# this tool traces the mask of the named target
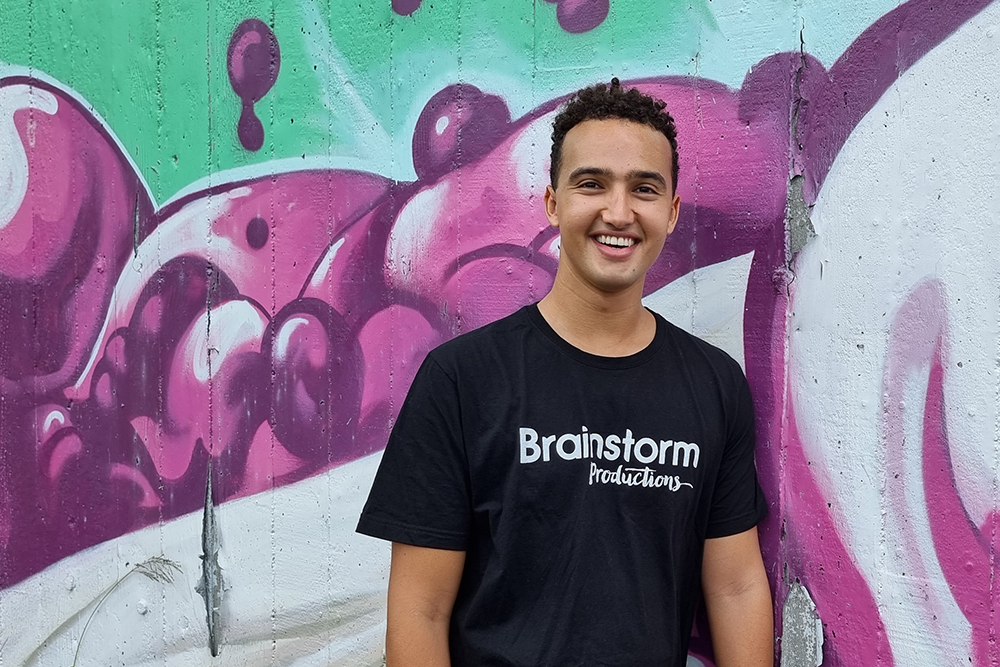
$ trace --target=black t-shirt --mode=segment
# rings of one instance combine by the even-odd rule
[[[465,567],[451,620],[450,643],[452,666],[684,666],[700,578],[703,539],[739,533],[754,526],[768,511],[754,470],[754,413],[745,376],[732,357],[657,317],[654,341],[635,355],[613,358],[587,354],[558,337],[533,304],[492,324],[449,341],[430,353],[416,376],[391,435],[357,530],[363,534],[419,546],[466,551]]]

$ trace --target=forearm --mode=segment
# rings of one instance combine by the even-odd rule
[[[440,550],[393,543],[389,578],[386,643],[386,667],[450,667],[449,636],[451,614],[464,565],[465,552]]]
[[[761,571],[761,576],[745,588],[729,593],[721,593],[713,597],[705,597],[717,667],[773,667],[774,644],[773,633],[773,610],[770,592],[766,577]]]
[[[431,618],[420,612],[395,609],[390,605],[388,616],[386,639],[386,667],[450,667],[450,658],[448,640],[449,621],[448,617],[440,618]]]

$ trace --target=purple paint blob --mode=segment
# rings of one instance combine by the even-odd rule
[[[561,27],[568,32],[577,34],[590,31],[603,23],[609,12],[609,0],[547,0],[557,3],[557,19]]]
[[[280,67],[280,51],[278,41],[272,30],[259,19],[251,18],[243,21],[235,30],[229,44],[227,55],[227,65],[231,86],[242,102],[241,112],[237,127],[237,133],[241,143],[246,150],[257,151],[263,146],[264,128],[254,109],[254,104],[264,97],[276,81]]]
[[[269,229],[266,221],[259,217],[255,217],[247,223],[246,234],[246,238],[248,243],[251,248],[258,249],[262,248],[266,244],[269,237]]]
[[[245,104],[242,107],[240,117],[238,121],[237,130],[238,137],[242,146],[246,149],[252,151],[257,151],[263,146],[264,138],[264,130],[262,122],[256,115],[252,104]]]
[[[447,87],[435,94],[424,107],[415,125],[412,147],[415,172],[423,180],[432,180],[454,169],[479,159],[494,148],[509,133],[510,113],[502,97],[487,94],[474,86],[466,84],[456,84]]]
[[[422,0],[392,0],[391,5],[392,5],[392,9],[397,15],[408,16],[415,12],[420,6]]]
[[[306,298],[291,302],[276,315],[263,339],[262,352],[274,370],[271,424],[275,436],[294,454],[305,460],[324,461],[344,460],[353,454],[350,446],[352,431],[349,425],[359,417],[362,389],[362,362],[359,344],[343,317],[322,300]]]

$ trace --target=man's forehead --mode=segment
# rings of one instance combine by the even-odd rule
[[[580,168],[614,171],[624,175],[630,172],[651,171],[669,173],[672,158],[670,141],[658,130],[645,124],[618,118],[604,119],[589,119],[578,124],[567,132],[563,144],[562,172],[569,168],[569,173],[574,173]]]

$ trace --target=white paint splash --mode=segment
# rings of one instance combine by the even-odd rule
[[[346,243],[346,237],[342,237],[335,242],[328,249],[316,269],[310,282],[310,287],[314,288],[318,288],[325,283],[338,251]]]
[[[275,340],[275,353],[278,358],[282,358],[286,357],[292,334],[296,329],[309,324],[308,320],[302,317],[292,317],[283,324]]]
[[[521,195],[526,198],[541,195],[548,183],[551,141],[550,136],[552,124],[556,112],[554,111],[533,121],[523,129],[511,147],[510,160]]]
[[[675,325],[726,351],[745,369],[743,328],[744,324],[744,308],[748,279],[754,253],[750,252],[719,263],[697,269],[677,279],[643,299],[643,304],[659,313]]]
[[[66,424],[67,419],[62,408],[55,408],[44,418],[42,433],[49,433],[51,427],[55,424],[60,427]]]
[[[443,211],[450,189],[449,181],[443,180],[433,186],[418,193],[405,205],[398,215],[389,236],[386,253],[387,261],[387,271],[396,277],[405,280],[413,274],[415,259],[424,249],[434,235],[436,229],[440,232],[444,231],[436,224],[439,216]]]
[[[435,130],[438,135],[442,135],[450,124],[450,119],[447,115],[443,115],[436,121],[435,126]]]
[[[228,302],[202,314],[193,325],[191,336],[184,349],[196,379],[201,382],[208,382],[210,375],[209,355],[212,355],[211,368],[217,371],[222,365],[229,354],[240,349],[245,343],[258,342],[263,335],[266,325],[266,320],[260,312],[247,301],[237,300]]]
[[[47,91],[23,85],[8,86],[0,89],[0,231],[8,225],[20,209],[28,190],[29,168],[27,155],[14,121],[14,113],[23,109],[36,109],[53,116],[58,111],[58,102],[54,95]]]

